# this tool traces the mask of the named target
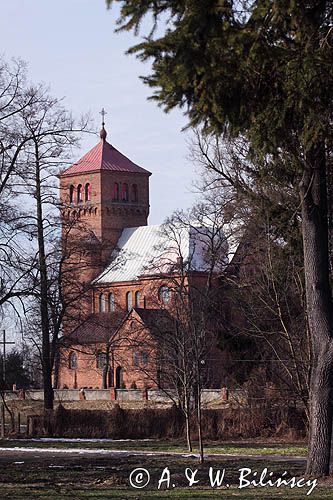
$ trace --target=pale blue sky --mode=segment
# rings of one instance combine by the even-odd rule
[[[151,212],[149,223],[154,224],[159,223],[176,208],[185,208],[191,204],[194,198],[191,184],[195,176],[193,167],[187,159],[189,134],[180,131],[187,121],[179,110],[166,114],[154,103],[146,100],[151,91],[143,85],[138,76],[148,71],[149,67],[136,60],[134,56],[125,56],[126,49],[137,41],[131,33],[117,34],[113,32],[117,15],[117,9],[106,10],[105,0],[1,0],[0,52],[8,59],[20,57],[28,63],[29,76],[33,82],[42,81],[50,85],[52,94],[58,97],[65,97],[64,105],[76,115],[89,111],[95,120],[97,133],[100,127],[100,110],[104,106],[107,111],[106,126],[109,141],[132,160],[152,172],[150,188],[151,198]],[[81,154],[97,143],[97,138],[85,136],[82,141]]]

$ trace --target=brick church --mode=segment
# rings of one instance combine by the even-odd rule
[[[55,378],[55,386],[59,388],[155,388],[169,383],[163,375],[169,368],[162,365],[166,358],[161,346],[177,330],[175,312],[178,306],[174,288],[174,282],[182,276],[187,290],[197,289],[206,281],[208,270],[205,263],[202,237],[203,231],[198,232],[195,227],[179,228],[179,236],[172,242],[164,226],[148,226],[149,206],[149,178],[151,173],[130,160],[107,141],[107,135],[103,121],[99,142],[79,160],[60,174],[60,192],[63,217],[63,240],[76,241],[69,261],[80,263],[73,273],[75,283],[83,287],[85,293],[75,298],[75,312],[70,320],[64,321],[63,335]],[[219,363],[221,352],[211,343],[209,357]],[[221,387],[216,371],[210,381],[210,387]],[[185,278],[181,266],[190,260],[192,264],[187,268]]]

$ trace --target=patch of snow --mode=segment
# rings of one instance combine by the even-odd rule
[[[72,443],[81,442],[94,443],[113,442],[117,443],[126,442],[152,442],[157,440],[151,439],[122,439],[100,438],[33,438],[29,439],[23,439],[20,441],[29,442],[57,442]]]

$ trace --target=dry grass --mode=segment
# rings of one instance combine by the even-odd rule
[[[63,437],[130,439],[157,438],[176,439],[185,436],[185,424],[183,414],[175,407],[163,410],[154,408],[136,409],[125,409],[117,405],[107,409],[94,410],[90,408],[72,409],[60,405],[54,412],[46,415],[40,414],[32,418],[33,425],[32,436],[45,436],[49,435]],[[272,436],[294,440],[305,436],[304,421],[301,414],[294,410],[286,409],[278,412],[273,408],[263,407],[217,410],[204,410],[202,426],[204,439],[213,440],[244,438],[268,437]],[[196,439],[196,422],[194,414],[192,419],[193,439]]]

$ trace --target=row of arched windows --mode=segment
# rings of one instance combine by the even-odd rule
[[[115,298],[112,292],[108,294],[102,293],[99,296],[99,303],[98,308],[101,313],[109,312],[111,313],[115,311]],[[131,311],[133,307],[133,297],[134,299],[134,307],[140,308],[141,304],[141,300],[142,296],[140,291],[136,291],[134,294],[130,291],[126,293],[126,310]]]
[[[115,182],[113,186],[112,201],[131,202],[135,203],[138,202],[138,188],[136,184],[132,184],[129,189],[129,185],[126,183],[121,183]],[[69,193],[70,204],[77,203],[81,203],[91,201],[91,184],[89,183],[84,184],[86,185],[80,184],[76,187],[70,184]]]
[[[106,365],[107,360],[106,355],[106,353],[101,352],[97,352],[96,355],[96,368],[101,369],[103,369]],[[71,352],[68,359],[69,367],[70,369],[75,370],[78,368],[78,362],[77,355],[75,352]]]
[[[136,352],[138,351],[133,351],[132,356],[132,360],[133,366],[134,366],[138,367],[140,363],[140,360],[142,365],[147,365],[149,360],[148,353],[144,351],[143,351],[140,353]]]
[[[111,292],[108,294],[100,293],[99,298],[98,308],[99,312],[104,313],[108,312],[113,313],[116,307],[114,294]],[[133,307],[140,308],[142,300],[142,295],[140,291],[136,291],[134,294],[131,290],[126,293],[126,309],[129,313],[133,308]],[[169,287],[163,284],[159,289],[158,295],[160,300],[163,304],[167,304],[171,298],[171,291]]]
[[[71,185],[69,189],[69,193],[70,203],[80,203],[87,202],[91,200],[91,187],[90,183],[86,183],[84,187],[82,184],[79,184],[75,189],[75,185]]]
[[[111,313],[115,311],[115,301],[114,294],[110,293],[107,295],[103,293],[101,293],[99,297],[99,312],[111,312]]]
[[[136,184],[132,184],[129,192],[129,185],[126,183],[121,183],[115,182],[113,186],[112,201],[116,202],[118,201],[127,202],[131,201],[132,202],[138,202],[138,189]]]
[[[133,307],[133,292],[130,291],[126,293],[126,307],[127,311],[131,311]],[[134,295],[135,303],[135,307],[138,308],[140,307],[141,303],[141,293],[140,291],[136,291]]]

